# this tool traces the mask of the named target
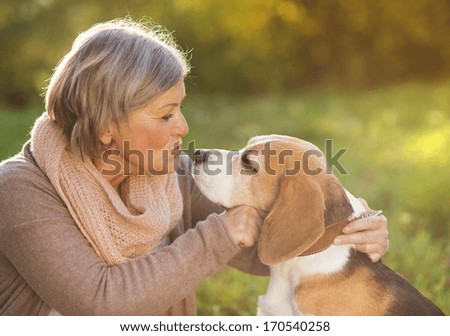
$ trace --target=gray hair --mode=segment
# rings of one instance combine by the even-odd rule
[[[95,25],[77,37],[69,53],[65,55],[55,69],[46,92],[45,105],[48,114],[62,129],[73,152],[83,160],[86,156],[91,158],[98,157],[102,150],[99,138],[111,122],[117,123],[127,120],[128,112],[141,107],[165,92],[188,74],[190,69],[186,54],[177,47],[171,34],[160,26],[142,24],[127,18],[115,20]]]

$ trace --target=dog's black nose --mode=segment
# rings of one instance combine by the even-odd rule
[[[210,154],[208,150],[196,149],[194,152],[193,160],[195,164],[200,164],[206,161],[207,161],[209,154]]]

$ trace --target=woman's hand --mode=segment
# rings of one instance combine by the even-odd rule
[[[251,206],[241,205],[225,211],[220,215],[224,224],[234,243],[241,247],[251,247],[256,243],[259,237],[264,220],[263,214]]]
[[[380,216],[363,218],[353,221],[343,228],[344,234],[337,237],[334,241],[334,245],[354,244],[357,251],[366,253],[373,262],[377,262],[381,257],[388,250],[389,244],[387,222],[386,216]],[[358,198],[369,212],[371,210],[368,206],[367,202],[364,199]]]

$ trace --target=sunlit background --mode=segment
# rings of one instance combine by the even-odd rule
[[[185,142],[194,141],[196,147],[240,148],[254,135],[273,133],[292,135],[313,142],[324,150],[325,139],[332,139],[334,150],[348,149],[340,161],[348,175],[336,174],[351,192],[366,199],[373,209],[383,209],[389,221],[391,247],[383,260],[450,314],[450,244],[450,176],[449,172],[450,128],[450,1],[442,0],[269,0],[259,1],[237,0],[218,1],[198,0],[133,1],[117,0],[0,0],[0,160],[15,155],[26,140],[33,121],[43,110],[43,91],[55,65],[68,50],[77,34],[98,22],[120,17],[151,20],[173,32],[178,44],[191,55],[192,72],[187,81],[188,96],[183,110],[192,130]],[[203,283],[198,292],[199,315],[255,314],[257,295],[264,293],[268,279],[249,276],[230,269],[226,269]]]

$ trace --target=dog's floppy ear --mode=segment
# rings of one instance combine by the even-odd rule
[[[309,176],[296,176],[284,176],[281,181],[280,189],[276,200],[263,225],[259,242],[258,251],[260,260],[267,265],[273,265],[297,256],[314,244],[323,234],[325,230],[324,217],[324,196],[319,181]]]

